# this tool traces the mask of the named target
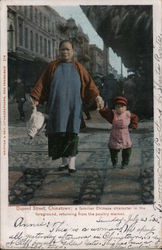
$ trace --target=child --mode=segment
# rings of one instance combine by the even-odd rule
[[[127,111],[127,100],[125,97],[119,96],[115,98],[115,103],[114,101],[115,106],[115,110],[112,110],[108,108],[104,108],[99,111],[100,113],[106,120],[112,124],[112,130],[110,134],[109,144],[108,144],[111,156],[111,160],[114,168],[116,167],[118,160],[118,154],[121,149],[122,151],[122,159],[121,168],[123,168],[128,165],[131,153],[131,145],[132,145],[129,132],[129,128],[136,129],[138,122],[138,117],[134,114],[129,111]]]

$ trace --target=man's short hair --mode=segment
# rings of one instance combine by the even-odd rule
[[[72,46],[73,49],[73,45],[72,41],[67,39],[68,40],[64,40],[60,41],[59,48],[60,49],[63,44],[66,43],[70,43]]]

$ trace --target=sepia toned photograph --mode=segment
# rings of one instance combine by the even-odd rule
[[[9,205],[100,205],[153,204],[154,200],[154,182],[153,117],[154,113],[153,100],[153,12],[152,5],[91,5],[69,6],[7,5],[8,64],[8,116],[9,138]]]

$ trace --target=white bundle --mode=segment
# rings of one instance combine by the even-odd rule
[[[35,135],[39,133],[44,129],[45,125],[45,121],[47,117],[47,115],[43,113],[37,111],[36,105],[33,109],[33,111],[29,120],[27,123],[27,133],[30,137],[32,140],[35,136]]]

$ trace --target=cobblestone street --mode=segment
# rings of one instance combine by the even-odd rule
[[[12,116],[12,110],[15,104],[9,105],[9,196],[10,204],[37,205],[58,205],[89,204],[149,204],[153,202],[153,125],[152,121],[140,121],[138,129],[131,134],[133,145],[133,150],[130,163],[128,167],[124,169],[120,169],[121,155],[119,158],[119,163],[116,169],[112,169],[109,152],[107,146],[111,126],[95,111],[91,112],[93,119],[86,121],[87,127],[80,132],[79,151],[76,162],[77,172],[69,176],[67,170],[59,172],[57,169],[61,160],[53,161],[47,157],[47,139],[43,133],[35,137],[31,144],[26,132],[26,122],[16,121],[17,115]]]

